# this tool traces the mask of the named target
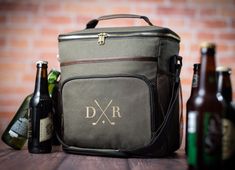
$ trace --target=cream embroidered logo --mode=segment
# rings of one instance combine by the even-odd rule
[[[106,121],[111,125],[115,125],[115,121],[113,119],[117,118],[121,118],[120,108],[121,107],[112,105],[112,100],[109,101],[106,106],[101,106],[98,102],[97,100],[94,100],[95,105],[91,106],[86,106],[86,119],[93,119],[92,125],[96,125],[100,122],[105,125]],[[98,117],[96,116],[99,115]]]

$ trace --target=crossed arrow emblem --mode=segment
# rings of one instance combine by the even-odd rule
[[[97,100],[94,100],[94,101],[96,105],[99,109],[101,112],[101,113],[97,120],[93,122],[92,121],[92,125],[97,125],[100,121],[104,124],[107,122],[104,120],[107,120],[110,125],[115,125],[115,122],[110,119],[107,115],[106,113],[108,108],[111,107],[112,101],[111,99],[104,109],[101,107]],[[86,117],[84,117],[88,119],[95,118],[96,114],[96,108],[93,106],[86,106]],[[121,118],[120,110],[119,106],[112,106],[112,118]],[[101,118],[106,118],[104,119]]]

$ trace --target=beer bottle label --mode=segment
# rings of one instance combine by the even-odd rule
[[[40,119],[40,135],[39,142],[43,142],[46,141],[50,139],[52,135],[52,120],[50,116],[42,119]]]
[[[188,151],[187,156],[188,154],[187,160],[189,165],[191,165],[195,166],[197,161],[196,162],[197,156],[197,140],[196,142],[197,138],[196,133],[197,124],[196,121],[197,123],[197,118],[198,112],[194,111],[190,111],[188,114],[188,127],[187,131],[188,135],[188,138],[186,142],[188,143]]]
[[[27,138],[27,134],[28,130],[27,132],[28,128],[27,130],[28,126],[28,120],[25,118],[19,118],[13,125],[9,132],[10,136],[14,137],[18,137],[21,136],[25,138]]]
[[[219,115],[219,114],[207,112],[204,113],[203,130],[203,155],[204,163],[209,166],[212,166],[221,162],[222,156],[221,152],[222,144],[222,130],[221,119]]]
[[[229,158],[234,152],[235,154],[235,127],[234,123],[227,119],[223,119],[223,148],[222,146],[223,150],[223,159],[225,160]]]

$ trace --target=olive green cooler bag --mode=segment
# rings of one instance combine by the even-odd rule
[[[63,146],[63,150],[69,153],[124,157],[160,157],[168,155],[176,150],[180,147],[181,141],[180,104],[179,93],[181,58],[178,56],[180,39],[178,35],[169,29],[155,26],[144,16],[122,14],[114,15],[104,16],[89,22],[85,30],[59,35],[59,57],[61,69],[61,117],[62,123],[60,139]],[[113,18],[140,18],[145,20],[150,26],[124,27],[95,28],[96,24],[101,20],[115,19]]]

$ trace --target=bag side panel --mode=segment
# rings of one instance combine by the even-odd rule
[[[175,83],[175,80],[174,73],[171,72],[172,68],[170,68],[171,57],[172,57],[179,54],[179,43],[176,42],[169,39],[162,39],[160,44],[161,50],[158,51],[162,51],[161,52],[159,56],[158,65],[157,87],[158,101],[157,110],[158,108],[157,112],[164,116],[166,115],[169,105],[170,101],[172,97],[174,98],[175,96],[172,96],[173,91],[173,87]],[[165,139],[164,139],[167,144],[167,148],[169,152],[172,152],[179,148],[180,144],[180,136],[179,105],[179,93],[176,93],[176,101],[175,102],[172,109],[171,117],[167,123],[167,127],[165,129]]]

